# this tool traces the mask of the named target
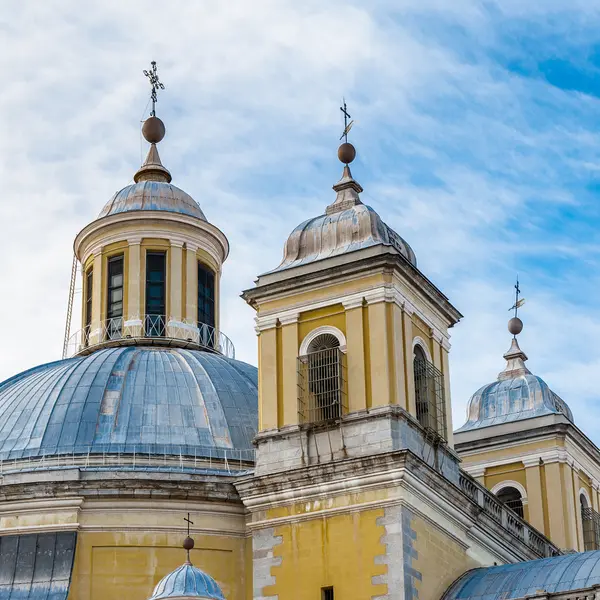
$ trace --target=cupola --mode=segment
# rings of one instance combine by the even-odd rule
[[[83,329],[71,337],[67,354],[85,354],[102,347],[138,344],[149,344],[210,350],[233,357],[233,346],[219,328],[219,285],[222,266],[228,255],[229,245],[226,237],[217,227],[209,222],[199,205],[191,196],[171,183],[172,176],[162,163],[157,146],[165,136],[165,125],[154,113],[143,123],[142,134],[150,145],[146,159],[133,177],[134,183],[118,191],[103,208],[99,216],[82,230],[75,239],[74,250],[83,270]]]

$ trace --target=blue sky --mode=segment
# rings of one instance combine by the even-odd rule
[[[451,368],[455,426],[462,424],[467,397],[501,371],[510,340],[506,328],[517,271],[527,302],[521,314],[526,325],[520,340],[531,368],[571,405],[578,425],[600,443],[600,408],[596,383],[600,365],[600,156],[597,132],[600,112],[600,0],[489,1],[403,0],[366,2],[261,0],[89,2],[85,11],[73,0],[28,3],[6,0],[0,20],[0,72],[4,73],[0,93],[0,231],[3,331],[0,347],[0,380],[36,364],[60,357],[74,234],[95,216],[114,192],[130,182],[143,152],[138,129],[147,104],[148,86],[141,72],[154,58],[167,87],[157,108],[168,129],[160,153],[176,182],[199,202],[209,219],[227,234],[233,247],[223,277],[223,329],[234,341],[241,359],[256,363],[253,313],[238,296],[258,274],[279,264],[285,238],[299,222],[321,213],[334,197],[330,187],[341,175],[336,150],[340,129],[339,102],[344,95],[356,124],[350,135],[359,153],[352,172],[365,189],[363,197],[415,249],[420,269],[448,295],[466,317],[452,332]]]

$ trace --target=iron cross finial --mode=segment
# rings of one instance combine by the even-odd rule
[[[188,511],[187,515],[187,519],[185,516],[183,520],[187,522],[187,536],[190,537],[190,525],[193,525],[194,523],[194,522],[190,520],[190,514]]]
[[[344,116],[344,129],[342,135],[340,136],[340,140],[343,139],[347,143],[348,134],[353,125],[353,120],[348,121],[352,117],[347,111],[347,106],[344,98],[343,100],[343,106],[339,107]]]
[[[155,111],[155,107],[157,100],[157,93],[159,89],[164,91],[165,87],[160,81],[157,72],[157,68],[156,61],[151,61],[151,70],[144,70],[143,72],[146,77],[148,77],[150,83],[152,87],[151,92],[152,107],[151,116],[156,116]]]
[[[525,300],[524,298],[520,298],[520,294],[521,292],[519,284],[518,275],[517,278],[516,283],[514,287],[515,289],[515,302],[513,306],[508,311],[514,310],[514,317],[516,318],[518,313],[518,309],[524,304]]]

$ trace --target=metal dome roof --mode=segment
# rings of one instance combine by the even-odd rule
[[[149,600],[155,600],[173,598],[189,597],[208,600],[225,600],[224,596],[220,588],[214,579],[199,569],[188,563],[187,563],[165,576],[157,585],[154,590],[153,594]]]
[[[120,213],[134,211],[163,211],[183,214],[206,221],[206,217],[197,202],[188,194],[179,188],[165,181],[159,181],[141,180],[124,188],[116,193],[100,212],[99,218]]]
[[[532,374],[523,363],[528,358],[520,349],[514,337],[511,346],[505,356],[508,366],[498,375],[498,380],[482,387],[470,398],[467,408],[467,422],[456,432],[463,432],[504,423],[523,420],[550,414],[562,414],[573,423],[572,412],[565,402],[555,393],[548,386],[541,378]]]
[[[384,223],[376,211],[361,202],[359,194],[364,190],[353,178],[348,165],[345,165],[341,180],[332,187],[336,193],[336,200],[326,208],[326,214],[305,221],[294,229],[285,243],[283,261],[273,272],[275,272],[373,246],[381,245],[392,246],[416,268],[416,257],[410,245],[392,229]]]
[[[251,451],[258,424],[257,403],[257,369],[245,363],[200,350],[131,346],[99,350],[89,355],[55,362],[33,368],[0,384],[0,460],[58,455],[59,454],[140,453],[215,457],[230,449]]]
[[[581,553],[575,553],[543,559],[493,567],[475,569],[466,573],[449,588],[441,600],[508,600],[536,595],[541,590],[548,594],[586,588],[600,584],[600,550]]]

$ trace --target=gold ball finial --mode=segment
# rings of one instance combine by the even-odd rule
[[[338,151],[338,157],[341,162],[345,164],[349,164],[355,159],[356,155],[356,150],[352,144],[348,142],[344,142],[339,146]]]
[[[186,537],[183,543],[183,548],[187,551],[189,551],[194,548],[194,541],[190,536]]]
[[[151,116],[142,124],[142,133],[145,139],[150,143],[159,143],[164,138],[166,130],[165,131],[165,126],[161,119],[155,116]]]
[[[511,334],[515,336],[521,333],[523,329],[523,323],[521,319],[517,317],[514,317],[509,320],[508,325],[508,329]]]

